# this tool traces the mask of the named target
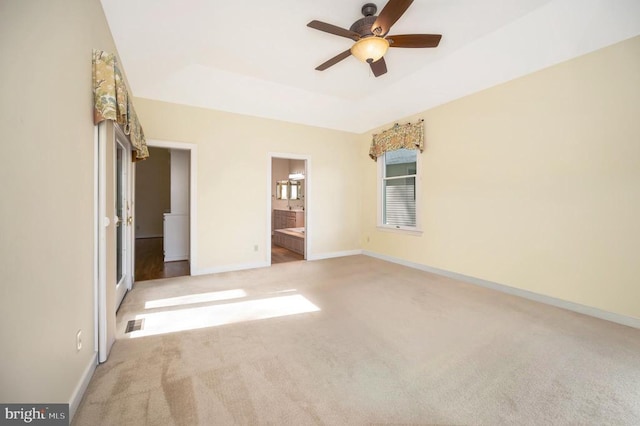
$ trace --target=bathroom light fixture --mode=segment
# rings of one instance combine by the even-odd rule
[[[289,174],[289,179],[294,180],[303,180],[304,178],[304,174],[300,173],[291,173],[293,174]]]
[[[373,36],[361,38],[351,47],[351,54],[363,62],[370,63],[378,61],[379,59],[383,57],[389,47],[389,43],[385,38]]]

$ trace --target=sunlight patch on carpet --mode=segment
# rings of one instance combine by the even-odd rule
[[[242,322],[259,320],[320,311],[318,307],[300,294],[253,300],[208,306],[182,309],[135,315],[135,320],[144,320],[143,330],[133,331],[126,336],[133,338],[211,327]]]
[[[195,294],[191,294],[183,296],[147,301],[145,304],[145,309],[151,309],[201,303],[226,300],[241,298],[247,296],[247,293],[241,289],[232,290]]]
[[[296,289],[286,289],[288,290],[283,290],[275,291],[269,294],[279,294],[284,293],[295,292],[298,290]]]

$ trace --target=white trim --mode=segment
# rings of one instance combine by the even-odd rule
[[[69,401],[69,423],[70,425],[79,406],[85,392],[95,371],[98,361],[98,353],[94,352],[90,360],[74,390]]]
[[[329,252],[325,253],[315,254],[309,257],[308,260],[320,260],[332,258],[351,256],[355,255],[359,255],[363,253],[362,250],[359,249],[357,250],[340,251],[334,252]]]
[[[369,251],[363,249],[363,254],[372,257],[420,270],[451,278],[468,283],[499,291],[508,294],[568,310],[589,316],[636,328],[640,329],[640,318],[631,317],[568,301],[518,288],[481,279],[437,268],[422,264],[412,262],[390,256]]]
[[[267,170],[267,188],[266,195],[267,199],[265,219],[267,236],[265,240],[265,261],[270,267],[272,252],[271,248],[273,233],[273,217],[272,219],[273,211],[272,191],[273,175],[273,167],[272,169],[274,155],[270,152],[267,156],[268,161]],[[307,225],[305,217],[305,227]]]
[[[262,261],[260,262],[256,262],[240,264],[226,265],[215,267],[201,269],[192,271],[193,276],[212,274],[261,268],[272,266],[270,261]],[[357,250],[341,251],[324,253],[310,256],[306,259],[310,261],[357,255],[362,254],[362,250]]]
[[[136,235],[135,239],[143,239],[158,238],[162,238],[164,237],[163,234],[152,234],[148,235]]]
[[[297,160],[309,160],[311,156],[304,154],[285,153],[279,152],[269,152],[269,157],[272,158],[290,159]]]
[[[191,275],[195,276],[213,274],[225,272],[239,271],[244,270],[268,267],[270,266],[270,262],[260,261],[261,262],[256,262],[241,264],[226,265],[215,267],[205,268],[192,271]]]
[[[99,192],[99,178],[100,174],[99,169],[99,137],[98,126],[94,126],[94,213],[94,242],[93,246],[94,250],[93,263],[94,297],[94,351],[98,352],[98,334],[99,328],[98,324],[99,318],[99,302],[98,298],[99,290],[99,248],[100,228],[99,213],[100,215]]]
[[[409,235],[420,236],[424,233],[422,229],[417,229],[402,227],[398,227],[390,225],[378,225],[377,228],[378,230],[383,232],[400,233]]]
[[[165,256],[164,258],[164,262],[182,261],[189,260],[189,255],[187,254],[182,254],[184,255],[169,256]]]
[[[136,169],[135,164],[132,160],[133,153],[130,151],[129,164],[129,170],[130,176],[128,180],[129,188],[128,192],[129,198],[129,205],[127,221],[128,221],[129,217],[133,220],[128,225],[129,254],[128,258],[129,262],[130,276],[128,290],[132,290],[135,280],[135,225],[136,227],[135,219],[136,215],[135,208],[135,197],[136,175]]]
[[[385,186],[381,183],[385,180],[384,176],[385,172],[384,166],[385,160],[385,153],[377,158],[377,211],[376,224],[378,229],[385,232],[400,233],[420,236],[423,232],[422,228],[421,211],[422,203],[421,205],[422,167],[421,151],[417,150],[416,159],[415,190],[416,202],[416,224],[414,227],[406,226],[388,225],[383,223],[383,201],[384,197],[383,192]],[[402,176],[394,177],[394,179],[413,176],[413,175]]]
[[[100,362],[106,361],[108,354],[109,347],[107,339],[107,283],[106,264],[107,260],[106,249],[106,233],[105,228],[109,226],[110,220],[106,215],[106,160],[107,138],[107,120],[98,124],[98,174],[99,178],[98,189],[99,198],[98,203],[98,233],[97,237],[98,241],[98,289],[97,293],[98,305],[98,321],[97,325],[98,349],[98,358]]]
[[[275,152],[268,152],[267,159],[268,159],[267,174],[267,186],[266,227],[266,232],[265,249],[267,266],[271,265],[272,218],[272,188],[273,176],[272,163],[274,158],[279,159],[284,159],[301,160],[305,161],[305,181],[304,204],[304,220],[305,224],[304,255],[304,260],[311,260],[310,252],[312,236],[308,211],[309,201],[309,194],[312,194],[311,187],[311,155]]]
[[[197,195],[197,167],[198,163],[197,156],[197,144],[191,143],[172,141],[167,141],[151,139],[147,139],[147,146],[161,148],[186,150],[190,151],[190,162],[189,166],[190,172],[190,186],[189,190],[190,194],[189,219],[190,238],[189,247],[189,260],[191,275],[196,275],[193,271],[198,270],[197,255]]]

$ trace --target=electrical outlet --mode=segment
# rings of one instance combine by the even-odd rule
[[[257,252],[259,247],[258,245],[254,245],[254,251]]]
[[[80,330],[79,329],[76,335],[76,347],[77,351],[80,351],[82,348],[82,331]]]

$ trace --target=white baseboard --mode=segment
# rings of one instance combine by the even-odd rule
[[[81,378],[73,392],[69,404],[69,415],[70,417],[69,422],[70,424],[79,406],[83,396],[86,390],[93,375],[95,370],[98,363],[98,353],[94,352],[91,358],[89,363],[85,369]]]
[[[307,260],[319,260],[340,257],[344,257],[348,256],[359,255],[363,253],[362,250],[351,250],[347,251],[332,252],[317,254],[310,254],[307,258]]]
[[[211,274],[244,270],[267,267],[271,266],[270,262],[261,261],[261,262],[227,265],[217,267],[193,269],[191,273],[192,276]],[[313,255],[309,255],[307,259],[309,261],[356,255],[362,254],[362,250],[352,250],[348,251],[332,252]]]
[[[156,234],[140,235],[139,234],[134,237],[137,239],[142,239],[159,238],[163,238],[163,234],[161,232],[160,234]]]
[[[165,256],[164,258],[164,262],[182,261],[189,260],[189,255],[187,254],[181,254],[183,255]]]
[[[365,250],[361,254],[409,267],[443,276],[476,285],[496,290],[505,293],[521,297],[538,302],[565,309],[597,318],[640,329],[640,318],[631,317],[568,301],[518,288],[481,279],[409,261]]]
[[[191,275],[195,276],[200,275],[213,274],[217,273],[226,272],[236,271],[266,267],[270,266],[269,262],[260,261],[262,262],[257,262],[241,264],[226,265],[217,267],[205,268],[199,268],[192,271]]]

